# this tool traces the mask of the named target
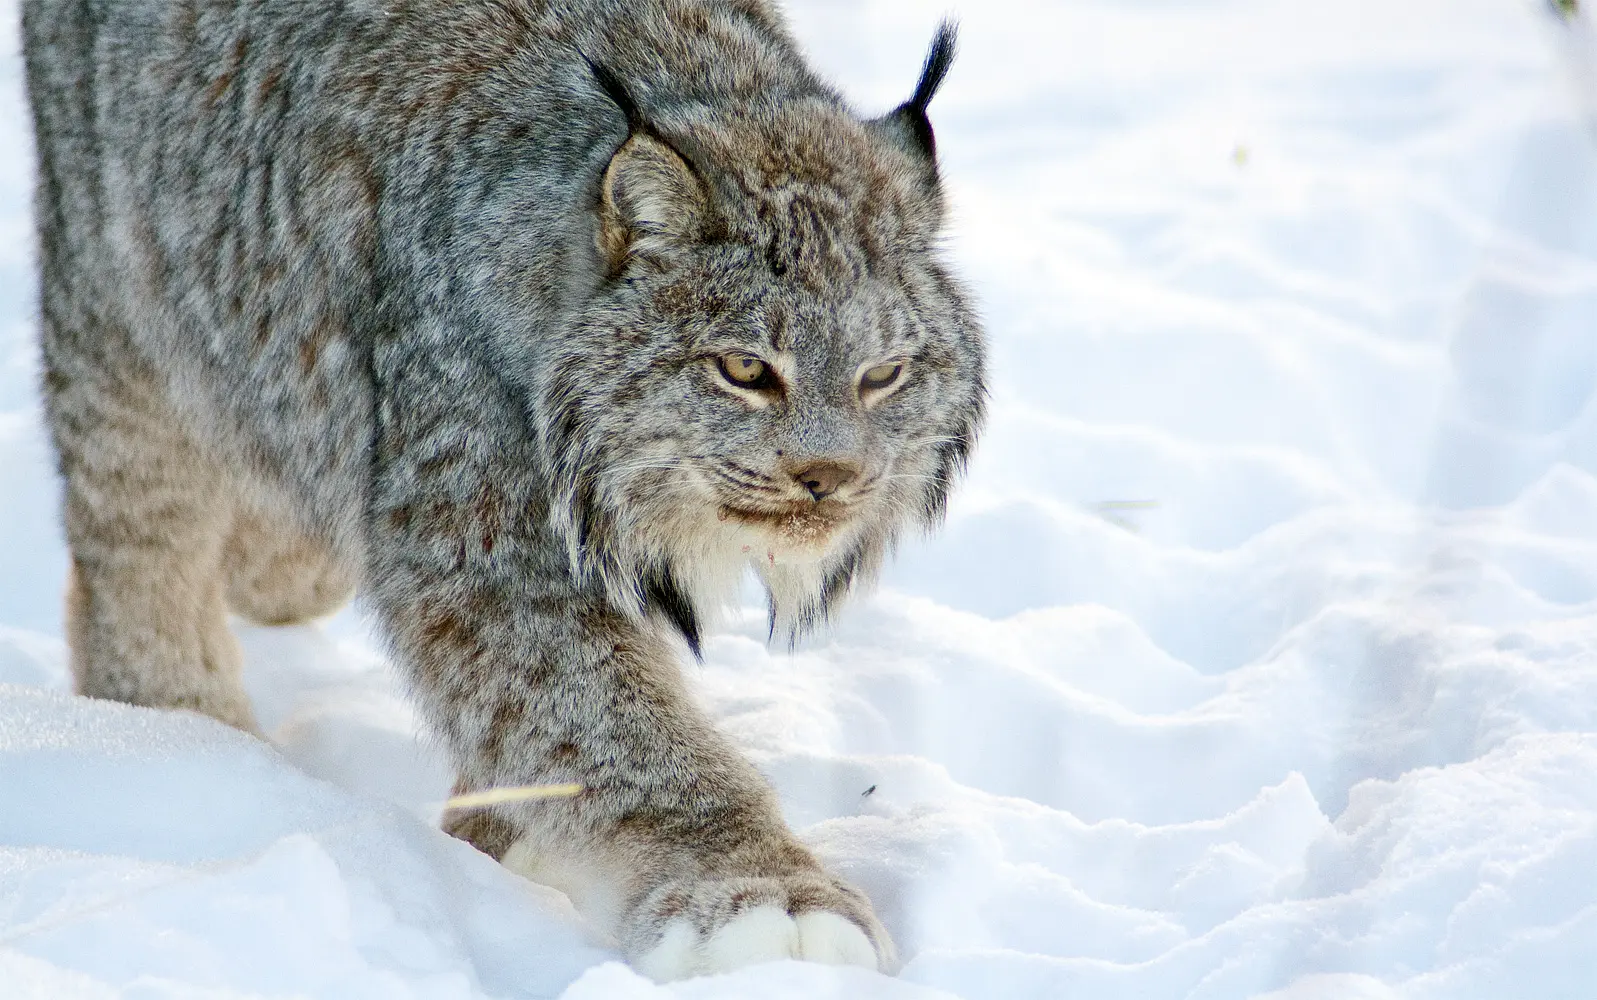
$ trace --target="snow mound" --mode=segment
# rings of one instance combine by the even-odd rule
[[[20,996],[171,996],[244,997],[287,994],[350,998],[510,996],[539,987],[552,997],[586,967],[613,957],[587,944],[568,904],[389,804],[350,794],[300,772],[267,745],[203,718],[115,705],[10,685],[0,687],[0,801],[6,804],[0,876],[0,960],[34,990]]]

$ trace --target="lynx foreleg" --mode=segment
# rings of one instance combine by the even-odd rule
[[[518,871],[563,889],[589,918],[615,935],[634,964],[657,979],[671,979],[784,957],[892,968],[892,944],[862,893],[827,872],[784,826],[774,794],[756,771],[709,722],[686,693],[672,643],[651,623],[637,621],[569,578],[563,549],[538,536],[538,500],[496,484],[491,465],[472,462],[469,445],[383,481],[372,519],[370,593],[424,709],[453,754],[463,790],[558,783],[582,786],[575,798],[537,801],[451,817],[447,825]]]
[[[415,578],[401,588],[417,596],[395,617],[401,649],[460,765],[462,789],[576,783],[583,791],[572,800],[547,800],[456,817],[451,826],[519,872],[563,889],[590,918],[613,933],[639,969],[661,980],[728,969],[756,961],[791,957],[885,968],[891,965],[891,943],[862,894],[825,871],[784,826],[773,794],[758,774],[706,720],[686,695],[668,642],[590,597],[503,587],[466,590],[451,582],[432,587]]]

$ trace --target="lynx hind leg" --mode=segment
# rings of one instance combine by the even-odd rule
[[[222,470],[193,443],[172,411],[155,373],[135,355],[125,337],[110,332],[90,339],[87,358],[61,350],[59,336],[48,355],[51,419],[65,479],[65,524],[73,562],[66,609],[72,671],[80,694],[140,705],[196,711],[247,731],[258,731],[241,682],[241,653],[226,624],[221,561],[231,507]]]
[[[223,553],[227,604],[232,610],[252,622],[263,625],[286,625],[303,623],[332,614],[349,601],[355,589],[355,577],[350,568],[337,559],[329,545],[305,533],[289,516],[272,516],[255,509],[242,509],[236,514]]]

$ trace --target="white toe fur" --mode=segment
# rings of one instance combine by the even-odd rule
[[[634,962],[636,970],[658,983],[689,977],[699,973],[698,934],[687,920],[674,920],[667,924],[661,940],[655,947]]]
[[[638,971],[659,983],[693,976],[726,972],[749,964],[791,958],[826,964],[855,965],[878,969],[876,952],[866,934],[851,922],[832,912],[809,912],[795,918],[776,906],[760,906],[741,914],[714,931],[707,940],[700,938],[689,922],[677,919],[668,924],[658,945],[634,963]]]
[[[794,920],[782,909],[772,906],[762,906],[748,910],[729,921],[714,932],[704,946],[707,973],[722,972],[750,964],[800,956],[800,934]]]
[[[834,913],[817,911],[799,915],[795,921],[799,938],[799,957],[812,962],[841,965],[857,965],[877,970],[878,964],[876,952],[867,935],[855,924]]]

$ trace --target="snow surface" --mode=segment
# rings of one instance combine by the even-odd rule
[[[422,741],[358,612],[313,629],[239,629],[269,747],[206,721],[70,697],[58,616],[65,561],[35,392],[26,127],[14,33],[0,64],[0,685],[0,997],[10,998],[564,997],[568,1000],[1029,997],[1538,998],[1597,997],[1597,161],[1587,126],[1594,68],[1539,0],[982,1],[961,4],[965,51],[934,111],[959,219],[951,247],[980,294],[994,345],[994,421],[943,535],[905,551],[878,597],[853,609],[832,637],[792,656],[765,649],[757,610],[708,643],[696,680],[709,706],[780,788],[789,819],[821,854],[870,892],[907,962],[900,978],[787,962],[659,988],[628,971],[557,894],[526,883],[431,828],[449,774]],[[903,98],[944,0],[792,0],[791,17],[817,62],[869,110]]]

